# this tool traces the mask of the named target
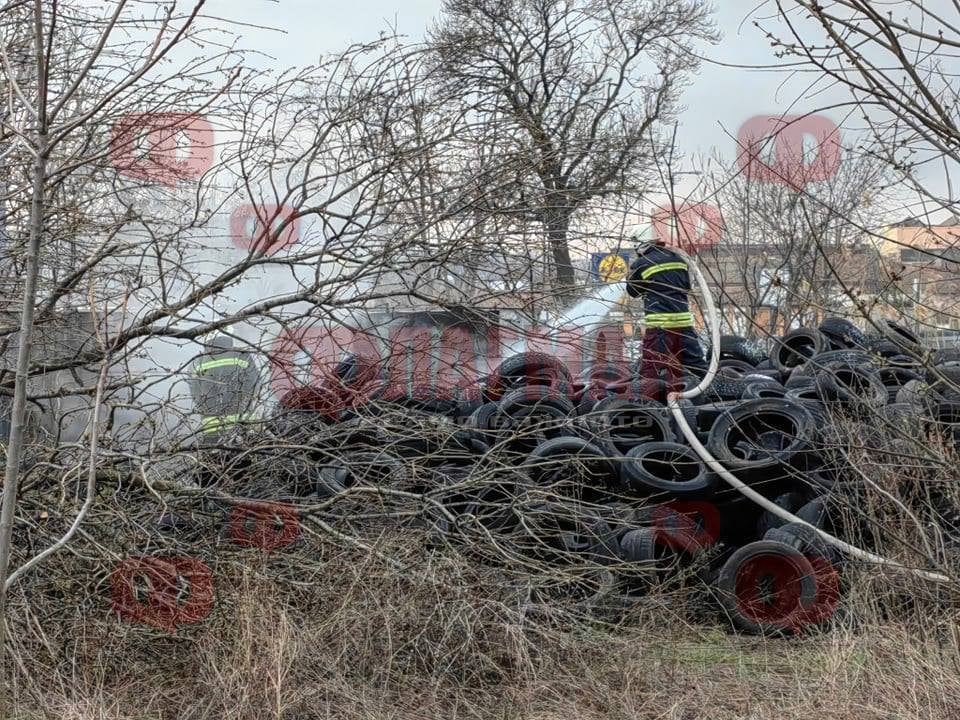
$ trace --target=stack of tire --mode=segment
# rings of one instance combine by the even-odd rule
[[[923,432],[960,437],[960,351],[928,351],[910,331],[886,321],[870,336],[843,318],[829,318],[817,328],[800,328],[773,340],[768,350],[737,336],[721,337],[720,371],[707,391],[683,408],[684,418],[713,456],[738,479],[810,525],[785,522],[745,498],[713,472],[689,446],[666,405],[667,383],[640,378],[637,365],[603,363],[575,378],[559,360],[543,353],[522,353],[503,360],[476,396],[439,403],[392,397],[389,403],[408,414],[393,446],[374,431],[363,442],[389,460],[392,475],[404,474],[397,457],[423,457],[431,471],[405,487],[431,498],[426,510],[435,528],[453,538],[474,531],[496,535],[518,552],[554,564],[589,561],[606,573],[620,595],[636,596],[690,568],[704,581],[735,628],[752,634],[787,633],[829,624],[841,602],[846,558],[813,528],[859,543],[869,542],[869,534],[840,512],[855,502],[856,473],[845,450],[845,418],[873,429],[865,441],[883,447]],[[314,490],[329,496],[363,480],[353,468],[358,455],[345,452],[339,470],[325,469]],[[428,415],[450,425],[446,435],[412,432],[408,424]],[[359,410],[321,418],[323,423],[349,426],[365,413]]]

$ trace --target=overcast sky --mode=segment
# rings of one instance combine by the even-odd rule
[[[686,158],[685,169],[702,167],[704,158],[717,151],[730,161],[735,155],[735,139],[739,126],[755,115],[805,114],[847,99],[845,91],[827,86],[822,77],[812,72],[785,72],[763,33],[752,24],[773,14],[765,0],[723,0],[715,4],[715,20],[723,38],[718,45],[707,49],[702,69],[684,95],[679,137],[680,148]],[[244,45],[272,56],[273,60],[263,59],[262,64],[279,68],[316,63],[322,53],[338,52],[351,43],[376,39],[381,31],[391,26],[412,40],[419,40],[441,9],[440,0],[212,0],[214,13],[250,25],[242,32]],[[849,123],[842,109],[823,113],[842,126]],[[946,187],[940,168],[928,180],[933,187]],[[930,8],[949,0],[927,1]],[[696,178],[688,177],[684,183],[689,186]],[[777,27],[770,19],[765,27]]]

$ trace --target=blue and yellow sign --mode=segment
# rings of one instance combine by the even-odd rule
[[[591,271],[593,276],[597,278],[602,282],[619,282],[626,278],[629,270],[630,260],[630,253],[625,252],[592,253]]]

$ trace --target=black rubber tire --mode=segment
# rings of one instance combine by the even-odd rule
[[[815,356],[829,350],[829,341],[826,336],[817,330],[808,328],[798,328],[775,340],[771,358],[776,368],[783,373],[789,372],[798,367],[802,366]]]
[[[378,360],[362,355],[351,353],[339,361],[334,374],[344,386],[358,386],[374,380],[380,373],[380,364]]]
[[[628,453],[626,461],[620,464],[621,483],[626,489],[641,496],[662,493],[673,499],[702,499],[711,496],[718,482],[716,477],[690,447],[670,442],[652,442],[637,446]]]
[[[815,387],[816,383],[813,374],[807,375],[796,371],[791,373],[784,384],[784,387],[789,390]]]
[[[960,347],[953,347],[934,350],[931,356],[930,361],[932,365],[937,365],[951,363],[960,363]]]
[[[380,398],[380,402],[401,407],[414,411],[452,417],[457,411],[458,401],[452,398],[444,398],[438,397],[434,389],[428,386],[410,388],[403,388],[394,393],[391,393]]]
[[[472,466],[478,458],[486,454],[489,450],[491,442],[484,433],[470,429],[461,429],[440,437],[433,454],[437,457],[422,458],[427,464],[437,464],[456,466]]]
[[[343,484],[343,467],[333,463],[310,463],[299,468],[293,487],[294,494],[300,497],[306,497],[313,495],[323,498],[332,497],[343,492],[346,488]]]
[[[872,369],[879,369],[881,365],[880,359],[875,355],[866,351],[850,349],[852,350],[836,350],[824,352],[815,356],[808,362],[795,370],[791,377],[791,381],[794,377],[813,376],[821,369],[834,362],[865,367]]]
[[[874,354],[883,358],[888,362],[890,358],[902,356],[904,349],[898,344],[890,339],[882,338],[872,340],[870,345],[870,349]]]
[[[616,398],[607,398],[597,403],[587,418],[590,425],[604,441],[614,448],[620,454],[625,454],[638,445],[653,441],[674,441],[675,435],[669,411],[653,402],[642,403]]]
[[[768,399],[746,401],[724,413],[715,422],[708,438],[708,446],[712,454],[725,466],[733,471],[758,472],[771,469],[778,465],[789,464],[800,469],[806,467],[806,456],[812,445],[816,435],[815,419],[807,408],[790,400]]]
[[[622,534],[619,528],[612,524],[596,510],[592,509],[583,527],[583,538],[590,543],[584,554],[588,560],[604,564],[611,564],[620,560],[620,538]]]
[[[516,471],[505,476],[504,481],[491,482],[489,470],[480,470],[477,475],[482,478],[479,489],[472,492],[473,500],[464,510],[464,514],[473,515],[472,520],[487,531],[498,532],[508,532],[516,527],[519,519],[515,511],[515,507],[518,494],[518,488],[528,481],[526,476]]]
[[[487,403],[478,397],[470,400],[462,399],[458,400],[456,408],[451,415],[451,419],[460,424],[464,425],[468,423],[469,419],[475,411]]]
[[[523,463],[523,469],[532,482],[540,485],[555,483],[559,485],[558,495],[578,497],[580,489],[587,490],[587,495],[595,498],[598,492],[617,491],[620,485],[618,468],[607,453],[599,446],[577,437],[558,437],[541,442],[529,455]],[[572,480],[565,471],[573,470],[575,466],[569,461],[578,460],[577,473]],[[601,499],[609,499],[605,495],[601,495]]]
[[[765,371],[755,371],[745,375],[741,378],[747,383],[766,383],[775,386],[784,386],[780,380],[780,374],[777,370]]]
[[[329,425],[334,418],[324,413],[310,410],[288,409],[278,408],[277,413],[268,420],[268,428],[274,436],[296,444],[303,444],[309,441],[314,435],[323,431],[325,426]]]
[[[604,363],[592,366],[585,374],[584,380],[586,384],[597,381],[612,383],[622,383],[632,381],[634,374],[629,365],[625,363]]]
[[[721,359],[733,359],[742,361],[750,365],[755,366],[769,357],[758,344],[743,337],[734,335],[723,335],[720,339],[720,346],[719,350]]]
[[[802,476],[801,491],[807,495],[814,496],[831,492],[838,485],[840,474],[843,470],[835,463],[831,465],[825,464],[820,466],[817,470],[809,471]]]
[[[584,549],[577,545],[575,540],[579,523],[582,518],[582,510],[574,504],[552,500],[542,497],[532,500],[528,497],[524,497],[513,507],[518,519],[518,527],[513,539],[516,546],[528,555],[555,562],[567,560],[570,553]]]
[[[467,427],[489,436],[497,430],[497,417],[500,411],[500,403],[490,402],[482,405],[472,412],[468,418],[466,423]]]
[[[718,374],[704,392],[703,396],[707,402],[719,402],[737,400],[741,399],[748,384],[741,379],[734,379],[723,377]]]
[[[357,417],[339,423],[331,427],[328,431],[328,439],[335,444],[340,451],[346,451],[354,449],[365,450],[382,447],[381,425],[377,422],[372,422],[369,417]],[[379,413],[379,408],[372,408],[374,417]]]
[[[539,386],[527,386],[513,391],[501,400],[496,422],[498,429],[495,438],[508,449],[525,456],[531,452],[543,441],[556,438],[578,436],[573,417],[573,406],[570,400],[547,387]]]
[[[756,369],[743,377],[744,382],[758,382],[769,381],[774,384],[783,385],[788,376],[775,369]]]
[[[743,372],[737,369],[728,367],[720,367],[716,373],[716,377],[731,380],[737,380],[743,378]]]
[[[896,402],[897,394],[902,386],[911,380],[916,380],[922,378],[919,374],[906,368],[893,366],[882,367],[878,372],[878,376],[880,380],[887,389],[887,400],[888,404]]]
[[[830,531],[834,528],[828,513],[828,508],[826,496],[820,496],[809,501],[799,508],[796,514],[800,519],[818,528]]]
[[[724,413],[740,405],[740,401],[735,400],[704,404],[695,408],[695,413],[694,422],[690,423],[699,433],[709,433],[718,418]],[[682,437],[682,432],[678,432],[678,437]]]
[[[808,501],[808,497],[805,493],[798,491],[792,491],[778,496],[774,500],[776,505],[793,514]],[[758,523],[757,533],[760,538],[764,538],[766,533],[771,529],[780,527],[784,525],[785,521],[770,511],[764,510]]]
[[[828,364],[814,376],[818,393],[825,402],[839,402],[849,407],[858,408],[880,408],[888,402],[889,392],[880,379],[878,372],[862,366],[835,362]]]
[[[885,338],[889,340],[901,349],[900,352],[905,350],[909,353],[924,353],[924,348],[920,338],[907,328],[899,324],[889,320],[882,320],[879,324]]]
[[[636,511],[637,523],[656,532],[658,542],[685,556],[694,556],[701,552],[715,547],[720,540],[723,530],[722,525],[726,519],[721,511],[711,500],[682,500],[652,505],[646,505]]]
[[[586,561],[607,565],[617,562],[620,558],[620,545],[617,531],[601,515],[591,508],[583,510],[574,523],[574,528],[560,533],[557,539],[562,550],[566,553],[571,553]]]
[[[395,407],[392,415],[384,416],[384,424],[379,428],[380,442],[374,447],[389,447],[400,456],[407,458],[428,458],[434,463],[442,459],[443,447],[453,449],[456,443],[451,441],[457,430],[457,426],[450,421],[427,411],[411,409],[407,412],[398,412]],[[461,447],[457,452],[461,455],[465,448]]]
[[[927,370],[925,377],[929,384],[945,390],[952,390],[951,385],[955,386],[960,390],[960,363],[951,362],[947,364],[942,364],[936,365]]]
[[[939,393],[927,383],[922,380],[916,380],[914,381],[909,381],[902,387],[898,391],[896,399],[897,404],[907,404],[915,408],[915,412],[928,413],[941,399]]]
[[[828,317],[817,327],[831,342],[839,348],[867,348],[869,340],[865,332],[848,319],[839,317]]]
[[[755,366],[742,360],[731,358],[726,358],[719,361],[718,367],[722,370],[724,369],[737,371],[737,377],[741,377],[756,370]]]
[[[644,404],[648,402],[664,405],[666,401],[666,383],[660,379],[653,380],[635,377],[628,381],[621,383],[609,383],[591,384],[583,388],[578,399],[577,411],[578,415],[586,416],[593,412],[598,402],[608,399],[616,399]]]
[[[658,561],[658,547],[655,530],[651,528],[635,528],[627,532],[620,538],[621,556],[626,562],[652,563]]]
[[[790,522],[769,530],[764,534],[764,539],[789,545],[807,557],[821,557],[835,567],[839,566],[842,557],[838,549],[819,536],[814,528],[800,523]]]
[[[611,528],[615,528],[618,537],[627,531],[638,526],[636,517],[637,511],[635,506],[623,500],[618,499],[604,501],[591,508],[607,521]]]
[[[886,365],[898,368],[902,368],[920,372],[923,367],[923,362],[915,358],[903,354],[899,355],[896,355],[885,358]]]
[[[798,629],[798,621],[817,599],[817,584],[814,567],[804,555],[791,546],[773,541],[763,540],[748,544],[732,554],[723,565],[717,577],[716,590],[723,611],[737,630],[754,635],[774,635],[791,634]],[[756,597],[762,593],[773,596],[769,602],[762,602]],[[768,591],[767,584],[774,578],[773,589]],[[758,591],[762,581],[764,588]]]
[[[663,581],[680,565],[678,554],[662,538],[655,528],[645,527],[633,529],[622,535],[619,541],[619,557],[626,565],[622,571],[622,578],[628,594],[633,595],[642,594]]]
[[[823,402],[822,397],[815,382],[810,384],[798,386],[788,389],[786,399],[803,405],[808,408],[812,402],[821,406]]]
[[[944,400],[937,403],[933,412],[933,424],[936,429],[942,433],[953,435],[960,424],[960,403],[952,400]]]
[[[408,484],[410,480],[406,465],[397,458],[382,452],[369,451],[357,453],[351,453],[349,460],[342,460],[335,476],[333,487],[349,488],[358,485],[377,487],[387,487],[395,489],[409,489]]]
[[[754,381],[747,383],[741,398],[745,400],[771,398],[786,398],[788,390],[778,383],[772,382]]]
[[[620,546],[618,534],[602,516],[595,510],[570,501],[558,500],[546,500],[534,502],[528,500],[520,503],[516,509],[520,520],[520,532],[515,538],[521,548],[533,555],[558,563],[581,562],[585,559],[605,566],[619,561]]]
[[[547,387],[534,385],[516,389],[507,394],[499,403],[499,411],[502,416],[514,416],[517,412],[538,411],[543,410],[547,414],[559,417],[568,417],[574,413],[574,405],[568,398]]]
[[[517,388],[531,385],[548,387],[560,394],[569,394],[572,387],[572,377],[566,366],[553,356],[537,352],[525,352],[506,358],[491,374],[487,381],[486,394],[490,400],[499,400]]]

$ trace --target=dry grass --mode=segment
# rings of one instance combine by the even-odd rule
[[[895,622],[874,616],[871,603],[861,603],[859,623],[836,626],[830,633],[790,639],[760,639],[731,636],[683,591],[648,598],[605,622],[585,619],[573,604],[546,616],[524,612],[524,591],[500,572],[479,566],[446,549],[431,549],[416,533],[381,541],[381,549],[402,562],[400,569],[372,557],[311,542],[292,554],[267,558],[255,551],[218,565],[217,605],[208,619],[170,635],[148,627],[121,623],[111,614],[107,597],[94,598],[83,608],[63,608],[48,619],[18,617],[18,654],[27,673],[18,675],[16,690],[16,718],[118,719],[391,718],[660,718],[853,719],[960,717],[960,639],[954,615],[926,607],[922,622]],[[290,577],[300,552],[315,557],[310,577]],[[859,588],[874,593],[867,580],[852,589],[855,604]]]
[[[397,498],[356,497],[356,512],[380,512],[379,519],[336,527],[367,544],[362,549],[334,530],[306,522],[298,544],[269,553],[234,546],[216,516],[216,504],[184,496],[171,507],[192,513],[203,527],[196,536],[161,536],[154,528],[159,507],[141,487],[106,487],[82,535],[14,590],[11,598],[12,652],[18,663],[12,690],[15,718],[87,720],[431,719],[564,720],[571,718],[808,720],[960,719],[960,600],[903,576],[882,576],[873,568],[852,569],[845,575],[846,599],[831,629],[784,640],[733,636],[697,581],[674,582],[630,603],[615,595],[598,604],[569,591],[574,576],[584,585],[601,578],[603,569],[582,560],[535,562],[507,553],[504,545],[472,535],[470,553],[421,529],[397,529],[398,520],[425,510],[419,501],[404,509]],[[953,452],[938,449],[933,461],[923,458],[933,448],[928,439],[891,457],[892,448],[871,449],[860,426],[835,443],[868,478],[847,501],[852,524],[867,528],[877,549],[910,565],[920,565],[945,550],[937,518],[916,508],[959,507]],[[216,577],[216,602],[209,616],[172,633],[118,619],[111,607],[110,569],[123,557],[139,554],[181,555],[203,559]],[[78,501],[57,485],[45,492],[40,482],[23,496],[17,561],[58,534]],[[405,491],[436,480],[433,475],[417,476],[412,465]],[[504,465],[488,468],[496,480],[504,480]]]

